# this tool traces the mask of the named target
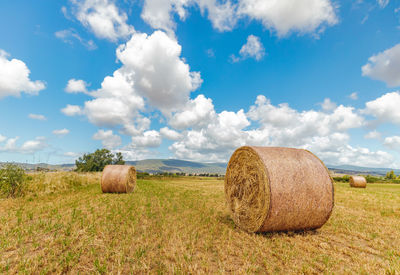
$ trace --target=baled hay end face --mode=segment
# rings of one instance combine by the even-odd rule
[[[234,221],[241,229],[250,232],[258,232],[313,229],[321,227],[329,218],[333,208],[333,182],[326,167],[317,157],[310,152],[298,149],[273,147],[256,147],[244,146],[234,152],[228,164],[225,179],[225,196]]]
[[[362,176],[351,176],[349,180],[350,185],[351,187],[360,188],[366,188],[367,183],[365,178]]]
[[[124,165],[108,165],[104,168],[101,180],[101,187],[103,193],[128,193],[133,192],[136,185],[136,170],[134,166]]]

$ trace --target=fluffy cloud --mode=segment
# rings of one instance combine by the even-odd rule
[[[94,140],[101,140],[103,147],[109,149],[113,149],[121,145],[122,144],[121,137],[117,135],[114,135],[112,130],[104,131],[105,130],[100,130],[94,134],[93,137]]]
[[[165,128],[161,128],[160,131],[161,136],[166,138],[170,140],[177,140],[181,139],[182,135],[176,131],[171,129],[167,127],[163,127]]]
[[[87,93],[87,88],[86,88],[88,84],[84,81],[82,80],[70,79],[68,82],[66,87],[65,90],[68,93]]]
[[[238,19],[236,12],[237,8],[236,4],[235,4],[228,0],[221,3],[217,0],[196,0],[197,3],[201,10],[203,15],[206,11],[208,14],[208,18],[211,22],[214,28],[219,31],[228,31],[232,30],[235,26]]]
[[[152,130],[151,130],[143,133],[143,135],[137,136],[132,137],[132,144],[135,148],[138,147],[157,147],[161,145],[162,139],[160,133],[156,131]]]
[[[107,76],[101,84],[101,88],[89,94],[96,98],[95,99],[85,102],[84,111],[90,122],[98,126],[106,126],[129,125],[133,124],[133,120],[144,107],[144,100],[136,92],[133,86],[133,81],[128,78],[126,74],[122,73],[120,69],[114,72],[113,76]]]
[[[371,131],[367,133],[364,137],[366,139],[380,139],[381,135],[382,134],[375,130],[373,131]]]
[[[239,51],[240,57],[237,57],[233,55],[231,55],[231,61],[233,62],[237,62],[241,60],[249,58],[253,58],[258,61],[259,61],[263,58],[265,54],[265,50],[261,42],[259,37],[253,35],[249,35],[246,42]]]
[[[17,59],[13,59],[9,60],[8,57],[9,55],[4,51],[0,49],[0,99],[7,96],[12,96],[19,97],[22,92],[33,95],[37,95],[39,91],[45,89],[45,84],[41,81],[31,81],[29,77],[30,71],[26,65],[23,61]]]
[[[244,58],[248,58],[250,57],[255,59],[258,61],[262,59],[265,54],[265,51],[259,37],[253,35],[249,35],[247,39],[247,44],[243,45],[239,52],[242,57]]]
[[[168,32],[172,32],[176,27],[176,25],[172,18],[172,13],[177,13],[182,21],[186,16],[186,7],[193,1],[189,0],[145,0],[141,16],[143,20],[155,29],[162,29]]]
[[[242,109],[236,113],[224,111],[219,114],[212,110],[212,116],[202,120],[203,124],[190,130],[182,131],[182,138],[170,146],[170,150],[179,158],[207,161],[227,161],[234,149],[242,145],[279,146],[302,148],[311,150],[330,164],[338,164],[338,160],[348,164],[354,163],[352,157],[358,156],[359,165],[389,165],[393,160],[392,156],[385,152],[372,152],[365,148],[353,147],[348,145],[350,137],[347,133],[349,129],[363,127],[364,119],[355,112],[354,108],[341,105],[329,110],[321,111],[310,110],[299,112],[291,108],[286,103],[275,106],[264,96],[258,96],[256,102],[246,114]]]
[[[34,140],[31,140],[24,142],[18,151],[23,152],[21,153],[31,154],[41,150],[47,147],[48,147],[46,140],[44,137],[38,137]]]
[[[393,136],[389,137],[386,137],[384,141],[384,145],[392,149],[396,150],[400,150],[400,136]]]
[[[335,109],[338,106],[328,98],[325,98],[323,103],[321,105],[322,109],[326,111],[330,111]]]
[[[8,139],[3,136],[0,135],[3,139],[0,143],[6,143],[2,146],[0,146],[0,152],[13,152],[27,154],[32,154],[42,150],[48,147],[45,137],[37,137],[33,140],[29,140],[25,142],[20,146],[17,145],[17,140],[18,142],[19,137],[9,138]]]
[[[379,123],[387,123],[387,122],[396,124],[400,124],[400,96],[399,92],[392,92],[383,95],[375,100],[367,102],[366,107],[362,112],[362,113],[370,115],[376,117]]]
[[[89,50],[93,50],[97,49],[97,47],[95,43],[91,40],[86,40],[81,37],[77,32],[75,29],[64,29],[66,30],[62,30],[55,32],[55,36],[61,40],[65,43],[72,45],[73,45],[73,41],[76,40],[78,41]]]
[[[183,137],[181,140],[174,143],[169,148],[178,158],[187,159],[207,161],[226,161],[229,154],[237,147],[245,144],[247,133],[242,130],[250,124],[243,110],[236,112],[232,112],[224,111],[212,117],[212,119],[203,124],[203,127],[185,131],[182,133]]]
[[[176,24],[173,19],[175,13],[177,14],[181,20],[185,20],[187,13],[187,8],[196,5],[199,7],[202,14],[206,13],[214,28],[221,31],[231,30],[235,25],[237,20],[236,11],[236,5],[231,3],[229,0],[222,3],[216,0],[145,0],[141,16],[143,20],[155,29],[161,29],[172,34],[176,27]]]
[[[72,116],[81,115],[82,113],[81,107],[76,105],[71,105],[67,104],[67,106],[61,110],[62,113],[68,116]]]
[[[203,95],[198,95],[194,100],[190,100],[183,109],[182,111],[175,113],[169,122],[171,126],[177,129],[183,129],[191,127],[203,127],[207,125],[215,116],[214,106],[211,99],[207,98]]]
[[[400,44],[398,44],[393,47],[384,51],[373,56],[368,59],[368,63],[362,67],[362,75],[367,76],[373,79],[382,81],[386,83],[390,87],[400,86]]]
[[[114,42],[121,38],[126,38],[134,32],[134,28],[126,23],[128,18],[125,12],[120,11],[113,1],[109,0],[85,0],[81,1],[75,0],[71,0],[71,2],[74,6],[74,10],[73,12],[76,17],[84,26],[92,31],[97,37],[107,39]]]
[[[335,13],[335,8],[330,0],[299,0],[295,1],[289,0],[282,0],[278,1],[272,0],[240,0],[238,12],[241,15],[245,15],[252,19],[260,20],[266,28],[277,31],[278,36],[284,36],[293,31],[297,31],[301,33],[307,33],[311,32],[322,31],[324,26],[328,26],[336,24],[338,20]]]
[[[123,64],[122,71],[130,76],[134,83],[137,92],[146,97],[151,105],[166,113],[177,109],[185,104],[189,99],[189,94],[200,86],[202,82],[199,72],[191,72],[189,67],[180,56],[181,54],[181,47],[176,40],[166,35],[164,32],[157,31],[150,35],[137,33],[132,36],[131,40],[117,49],[117,57]]]
[[[62,137],[68,134],[69,134],[70,131],[68,129],[64,128],[65,129],[54,130],[52,133],[57,136]]]
[[[358,93],[356,92],[354,92],[350,94],[349,97],[349,98],[353,100],[357,100],[358,98]]]
[[[241,0],[237,1],[199,0],[145,0],[143,10],[141,16],[149,25],[156,29],[162,29],[170,33],[175,30],[176,24],[173,19],[176,13],[182,21],[186,19],[188,11],[186,10],[193,5],[199,7],[202,14],[207,14],[208,18],[211,22],[214,28],[219,31],[229,31],[233,29],[240,18],[246,16],[251,19],[260,20],[266,28],[276,31],[279,36],[284,36],[293,30],[303,33],[323,31],[324,27],[336,24],[338,20],[335,13],[335,8],[330,0],[300,0],[295,2],[288,0],[275,1],[273,0]]]
[[[44,115],[38,114],[29,114],[28,117],[32,119],[44,121],[47,119]]]

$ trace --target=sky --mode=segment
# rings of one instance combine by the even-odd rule
[[[352,165],[374,167],[400,168],[400,2],[391,0],[332,1],[328,0],[122,0],[15,0],[0,2],[0,161],[63,163],[70,163],[83,154],[103,148],[122,153],[127,161],[154,158],[173,158],[204,162],[226,162],[236,148],[245,145],[294,147],[310,150],[329,165]]]

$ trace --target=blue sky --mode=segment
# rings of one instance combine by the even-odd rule
[[[124,153],[125,159],[172,158],[212,162],[226,161],[237,147],[245,145],[297,147],[311,150],[328,164],[400,168],[400,92],[400,3],[392,0],[348,1],[310,0],[291,1],[247,0],[224,1],[214,0],[71,0],[60,1],[40,0],[33,1],[17,0],[0,2],[0,161],[71,163],[82,154],[103,147]]]

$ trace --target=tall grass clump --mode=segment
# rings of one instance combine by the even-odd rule
[[[0,170],[0,192],[3,196],[15,198],[16,197],[23,196],[25,192],[26,186],[26,176],[25,172],[22,168],[17,165],[13,164],[5,164]]]

